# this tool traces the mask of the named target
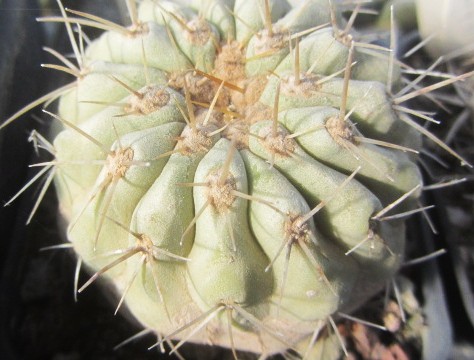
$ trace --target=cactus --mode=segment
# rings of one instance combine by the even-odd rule
[[[400,68],[393,56],[377,45],[363,44],[352,29],[353,17],[347,20],[327,0],[227,0],[161,1],[143,0],[138,6],[131,0],[127,2],[132,24],[128,28],[82,12],[61,9],[63,15],[42,20],[65,22],[78,65],[52,51],[65,66],[53,66],[75,75],[78,80],[49,94],[8,119],[3,127],[28,109],[43,102],[59,98],[57,114],[49,113],[62,127],[51,142],[36,132],[30,138],[54,156],[37,176],[48,174],[44,190],[54,180],[69,241],[80,259],[94,275],[78,289],[80,293],[100,275],[114,285],[122,302],[144,326],[164,337],[154,346],[171,344],[173,353],[185,342],[210,343],[239,350],[269,355],[291,349],[309,358],[320,349],[314,343],[319,330],[342,313],[350,312],[361,306],[393,277],[403,260],[405,244],[404,215],[414,211],[423,185],[416,161],[423,133],[459,158],[459,156],[409,117],[412,111],[400,105],[419,93],[403,91]],[[71,23],[96,27],[106,31],[84,48],[83,36],[73,37]],[[386,214],[397,206],[399,215]]]

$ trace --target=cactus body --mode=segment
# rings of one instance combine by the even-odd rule
[[[117,288],[131,312],[145,326],[171,339],[214,344],[270,355],[291,348],[303,353],[315,329],[340,311],[352,311],[378,291],[398,269],[404,253],[404,225],[401,220],[383,221],[376,214],[422,183],[413,154],[363,140],[368,138],[416,149],[420,146],[419,134],[399,119],[385,84],[390,69],[388,56],[371,56],[351,46],[352,35],[325,24],[332,20],[327,0],[296,1],[276,0],[219,0],[174,2],[145,0],[141,2],[133,25],[125,31],[107,31],[86,48],[82,73],[74,88],[60,97],[59,112],[66,128],[55,137],[54,148],[58,162],[56,179],[61,211],[68,223],[67,235],[78,255],[91,271],[101,273]],[[413,191],[402,207],[410,209],[419,192]],[[392,72],[393,87],[400,82],[396,65]],[[334,20],[343,28],[343,19],[336,13]],[[205,326],[209,331],[196,331]]]

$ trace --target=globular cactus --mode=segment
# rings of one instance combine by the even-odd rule
[[[70,36],[78,65],[56,53],[66,71],[78,77],[76,81],[36,102],[59,97],[57,118],[63,127],[51,144],[37,133],[33,138],[56,157],[41,173],[50,171],[47,184],[54,178],[62,214],[67,224],[67,236],[81,261],[95,274],[78,291],[83,290],[100,275],[112,283],[131,312],[144,326],[165,337],[157,345],[176,340],[213,344],[268,355],[291,349],[310,357],[316,334],[327,323],[333,325],[338,314],[353,311],[381,289],[400,267],[406,243],[403,217],[386,214],[395,207],[404,214],[414,209],[423,184],[415,161],[425,129],[409,118],[410,111],[400,104],[417,94],[402,90],[399,65],[385,48],[360,42],[352,28],[353,18],[347,20],[326,0],[248,0],[140,1],[138,8],[133,0],[127,2],[132,24],[126,28],[86,13],[62,10],[62,16],[43,20],[64,22]],[[84,49],[82,37],[74,39],[70,24],[92,26],[107,30]]]

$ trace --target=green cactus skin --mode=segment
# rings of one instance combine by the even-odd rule
[[[399,102],[389,91],[400,87],[400,70],[383,51],[374,56],[355,44],[358,35],[346,29],[343,18],[323,0],[212,0],[164,1],[142,0],[139,5],[127,0],[132,20],[129,28],[110,24],[78,12],[49,20],[65,22],[68,30],[74,22],[108,29],[81,53],[77,50],[80,74],[74,84],[61,91],[56,118],[64,125],[49,148],[55,157],[54,172],[61,213],[68,225],[67,236],[78,256],[94,276],[78,290],[82,291],[100,275],[113,285],[132,314],[146,327],[165,337],[159,345],[176,339],[182,342],[208,343],[270,356],[291,349],[311,359],[322,350],[317,343],[314,348],[310,338],[324,323],[333,324],[338,312],[352,312],[382,288],[397,271],[403,259],[405,245],[404,220],[384,218],[393,205],[405,212],[414,208],[423,183],[415,161],[422,137],[397,109]]]

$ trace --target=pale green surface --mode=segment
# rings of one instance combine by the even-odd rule
[[[289,48],[287,38],[292,35],[329,22],[330,20],[330,14],[326,7],[322,11],[320,4],[323,0],[317,0],[313,1],[305,1],[290,10],[273,25],[273,32],[280,35],[285,40],[282,46],[268,45],[272,43],[269,38],[267,29],[256,34],[251,38],[247,47],[246,57],[251,60],[246,63],[246,71],[248,76],[254,76],[268,73],[274,70],[289,53]],[[257,56],[265,53],[266,56],[262,57]]]
[[[146,76],[143,70],[143,65],[113,63],[109,62],[96,61],[88,65],[88,71],[86,75],[76,81],[77,86],[61,97],[58,106],[58,114],[74,124],[79,124],[109,106],[121,100],[129,95],[129,91],[117,81],[113,77],[121,81],[134,90],[138,90],[146,84],[146,77],[151,84],[165,85],[167,81],[165,74],[160,70],[153,68],[148,69]],[[90,103],[91,101],[100,103],[102,104]]]
[[[177,19],[187,24],[187,26],[193,26],[193,21],[197,22],[201,21],[199,15],[195,13],[188,8],[169,1],[160,1],[161,8],[156,6],[156,2],[149,0],[144,2],[140,5],[139,18],[143,22],[153,21],[163,26],[169,26],[171,32],[179,48],[198,69],[209,73],[213,68],[216,51],[215,45],[219,43],[220,39],[219,33],[213,25],[206,23],[209,30],[208,40],[204,42],[193,40],[187,34],[183,25],[179,23]]]
[[[347,111],[353,110],[352,119],[357,122],[358,127],[365,136],[370,137],[405,146],[417,150],[420,146],[420,138],[418,133],[399,119],[393,109],[389,98],[382,83],[369,81],[350,80],[348,88],[347,101]],[[315,89],[303,94],[299,94],[291,91],[292,86],[287,78],[282,82],[279,103],[279,111],[295,108],[313,106],[327,106],[339,108],[342,101],[343,79],[335,78],[324,82]],[[273,106],[276,90],[280,80],[272,75],[260,99],[261,102],[269,106]],[[288,72],[286,76],[292,76]]]
[[[228,10],[234,8],[234,0],[189,0],[191,6],[198,10],[210,23],[216,26],[219,30],[221,38],[227,40],[231,40],[235,39],[235,23],[233,15]]]
[[[191,68],[191,64],[187,57],[176,48],[170,39],[166,28],[153,22],[145,23],[149,30],[144,36],[130,37],[117,32],[107,32],[91,43],[86,52],[86,58],[93,60],[98,60],[128,64],[143,64],[144,56],[148,65],[168,72],[179,71]],[[142,52],[142,44],[144,50]]]
[[[89,202],[78,202],[74,209],[75,214],[81,214],[78,219],[74,218],[68,232],[68,238],[74,244],[74,248],[87,263],[96,270],[110,262],[110,258],[97,256],[116,249],[123,249],[127,247],[129,234],[119,226],[107,218],[103,221],[104,211],[107,210],[107,216],[126,227],[130,224],[133,212],[137,203],[161,172],[166,162],[163,158],[156,161],[151,161],[150,166],[133,166],[127,171],[126,176],[117,180],[115,185],[111,182]],[[124,147],[131,147],[134,152],[133,161],[148,161],[173,148],[175,144],[174,138],[179,135],[183,127],[182,123],[170,123],[153,128],[127,134],[120,138],[120,144]],[[100,185],[104,180],[106,175],[103,170],[94,186],[100,190]],[[104,209],[104,203],[107,196],[111,196],[112,189],[115,191],[108,208]],[[97,242],[96,250],[94,248],[99,224],[102,219],[103,223]],[[115,143],[115,148],[119,145]]]
[[[183,122],[182,116],[175,104],[173,97],[179,101],[182,96],[170,89],[166,89],[172,95],[167,105],[156,111],[145,116],[141,115],[130,115],[122,117],[115,117],[122,114],[122,110],[115,107],[109,107],[98,113],[82,123],[80,127],[82,131],[86,133],[97,141],[102,144],[104,148],[108,149],[117,138],[116,131],[119,136],[131,132],[149,128],[165,123],[178,121]],[[106,156],[103,149],[81,134],[74,129],[68,128],[62,132],[55,138],[54,145],[57,151],[57,160],[65,162],[61,169],[63,175],[75,180],[73,182],[85,189],[89,188],[95,183],[101,166],[94,166],[90,164],[93,160],[105,160]],[[80,161],[84,162],[86,166],[68,165],[72,161]]]
[[[316,222],[325,234],[334,238],[346,244],[353,246],[366,236],[369,226],[368,219],[378,210],[382,208],[378,199],[366,188],[355,180],[350,182],[343,190],[339,192],[337,201],[330,201],[316,217]],[[310,207],[316,206],[320,201],[328,199],[343,182],[346,176],[316,161],[303,151],[296,143],[295,150],[291,156],[274,156],[275,167],[285,175],[308,200]],[[270,155],[258,140],[253,137],[250,140],[250,150],[268,161],[272,159]],[[261,136],[271,128],[271,122],[258,122],[252,126],[251,131]]]
[[[338,41],[334,39],[332,28],[324,28],[310,34],[301,40],[299,45],[300,57],[299,65],[301,72],[306,72],[312,68],[313,73],[321,75],[330,75],[345,68],[348,54],[348,48]],[[285,58],[278,66],[274,71],[279,74],[291,72],[294,68],[294,55],[290,55]]]
[[[271,294],[273,285],[272,274],[263,272],[269,261],[252,236],[248,223],[247,211],[248,201],[237,197],[231,207],[220,213],[210,206],[202,213],[196,226],[196,234],[193,247],[189,256],[193,260],[188,263],[189,279],[204,302],[211,307],[222,301],[228,301],[235,302],[244,306],[250,306],[261,302]],[[221,139],[203,159],[197,169],[195,176],[195,182],[204,182],[210,174],[220,169],[225,160],[231,143],[225,139]],[[235,153],[231,163],[229,171],[236,183],[236,190],[247,194],[247,176],[243,162],[239,154]],[[207,201],[206,188],[198,187],[194,190],[195,212],[202,208]]]
[[[345,302],[354,284],[357,274],[357,266],[351,259],[345,258],[341,249],[337,247],[329,240],[317,233],[312,218],[308,223],[308,227],[317,243],[310,240],[306,244],[320,269],[316,269],[311,261],[298,244],[294,244],[291,248],[291,255],[288,264],[285,260],[287,247],[278,255],[279,250],[283,243],[288,242],[288,237],[285,231],[285,223],[289,219],[265,204],[253,201],[250,205],[250,221],[257,240],[271,260],[278,256],[271,268],[274,274],[277,286],[275,293],[275,301],[280,304],[281,296],[281,307],[301,320],[313,320],[324,319],[338,309],[341,303]],[[270,168],[266,162],[246,150],[243,155],[250,177],[251,194],[263,200],[270,202],[280,210],[293,216],[303,216],[311,210],[305,200],[294,186],[279,172],[274,168]],[[321,274],[321,270],[331,283],[331,289],[321,278]],[[286,267],[288,272],[284,287],[282,288]],[[304,243],[309,239],[301,239]]]
[[[255,31],[261,30],[265,26],[264,19],[264,3],[260,2],[244,0],[236,0],[234,8],[235,13],[238,14],[240,19],[236,19],[236,38],[241,44],[246,44],[252,36]],[[271,0],[269,3],[271,8],[272,20],[274,22],[285,15],[289,11],[290,6],[286,0]]]
[[[314,27],[329,22],[330,18],[330,12],[326,0],[314,0],[310,1],[302,1],[297,4],[286,14],[275,23],[275,26],[284,29],[292,34],[294,34]]]
[[[407,155],[399,150],[393,150],[365,143],[353,144],[349,141],[337,143],[324,125],[329,118],[339,116],[339,111],[329,107],[308,107],[284,111],[279,114],[279,120],[292,133],[299,133],[309,129],[315,129],[296,138],[297,143],[316,159],[349,175],[359,166],[363,166],[355,177],[372,190],[385,206],[391,203],[421,183],[421,175],[415,164],[409,159]],[[348,125],[355,125],[348,120]],[[362,136],[356,132],[354,126],[355,135]],[[419,192],[412,197],[418,197]]]
[[[80,257],[95,271],[142,244],[135,237],[145,235],[152,241],[153,253],[142,249],[108,273],[121,293],[130,286],[125,301],[132,313],[147,327],[167,335],[225,304],[206,329],[193,337],[193,341],[230,346],[227,314],[231,319],[235,347],[256,352],[276,353],[293,346],[304,353],[308,338],[320,320],[324,321],[339,311],[351,311],[364,302],[384,285],[399,268],[405,245],[403,222],[377,222],[371,218],[386,205],[421,182],[418,169],[407,154],[373,145],[348,142],[346,147],[332,137],[324,126],[328,117],[339,116],[343,85],[343,74],[319,85],[310,84],[304,91],[294,86],[293,56],[286,41],[278,45],[276,53],[245,63],[247,75],[267,75],[274,69],[281,79],[271,75],[258,105],[274,107],[277,85],[281,83],[277,131],[283,136],[317,128],[290,141],[292,148],[286,155],[272,154],[262,140],[272,134],[272,122],[270,118],[259,119],[250,126],[249,149],[236,150],[227,169],[235,182],[234,190],[255,198],[245,199],[232,192],[230,206],[220,208],[210,201],[210,179],[225,170],[225,162],[232,146],[225,131],[213,135],[209,148],[202,147],[190,155],[178,146],[194,129],[182,118],[189,115],[182,93],[165,86],[169,73],[180,76],[194,67],[210,72],[220,46],[236,39],[241,42],[244,56],[253,57],[262,33],[266,33],[261,4],[237,0],[192,0],[176,3],[160,2],[163,7],[185,22],[200,18],[208,19],[212,36],[199,46],[192,43],[186,29],[154,2],[147,0],[142,2],[138,12],[149,31],[128,36],[107,32],[91,44],[86,52],[91,71],[60,102],[61,116],[76,123],[86,133],[102,144],[98,146],[74,129],[66,129],[57,136],[54,143],[60,165],[56,180],[62,211],[71,223],[68,235]],[[372,81],[350,80],[346,112],[355,110],[346,124],[355,125],[354,134],[418,148],[419,136],[399,120],[383,83],[387,61],[356,54],[359,65],[354,68],[354,77]],[[306,72],[319,57],[314,74],[321,78],[343,68],[347,60],[347,47],[333,40],[331,30],[325,29],[301,37],[300,50],[301,71]],[[271,0],[273,28],[284,36],[330,21],[326,0],[301,1],[293,10],[285,0]],[[128,90],[108,76],[113,75],[137,91],[148,85],[158,84],[171,95],[169,102],[148,115],[130,114],[123,117],[124,109],[112,104],[129,102]],[[134,148],[134,164],[112,184],[103,182],[106,174],[102,164],[112,149],[128,146]],[[290,253],[288,224],[299,216],[304,216],[322,201],[327,202],[315,216],[307,220],[305,230],[294,235]],[[361,173],[344,187],[339,187],[359,164]],[[216,130],[224,124],[211,119],[202,134]],[[230,9],[252,26],[257,34],[232,16]],[[175,337],[180,338],[203,323],[197,322]],[[369,236],[374,236],[350,255],[345,254]],[[376,75],[364,73],[364,67],[379,68]],[[199,122],[207,110],[195,106]],[[106,104],[79,103],[76,99],[100,101]],[[319,343],[314,353],[325,352]],[[99,256],[115,250],[115,256]],[[95,247],[98,228],[103,224]],[[134,232],[128,232],[113,221]]]

